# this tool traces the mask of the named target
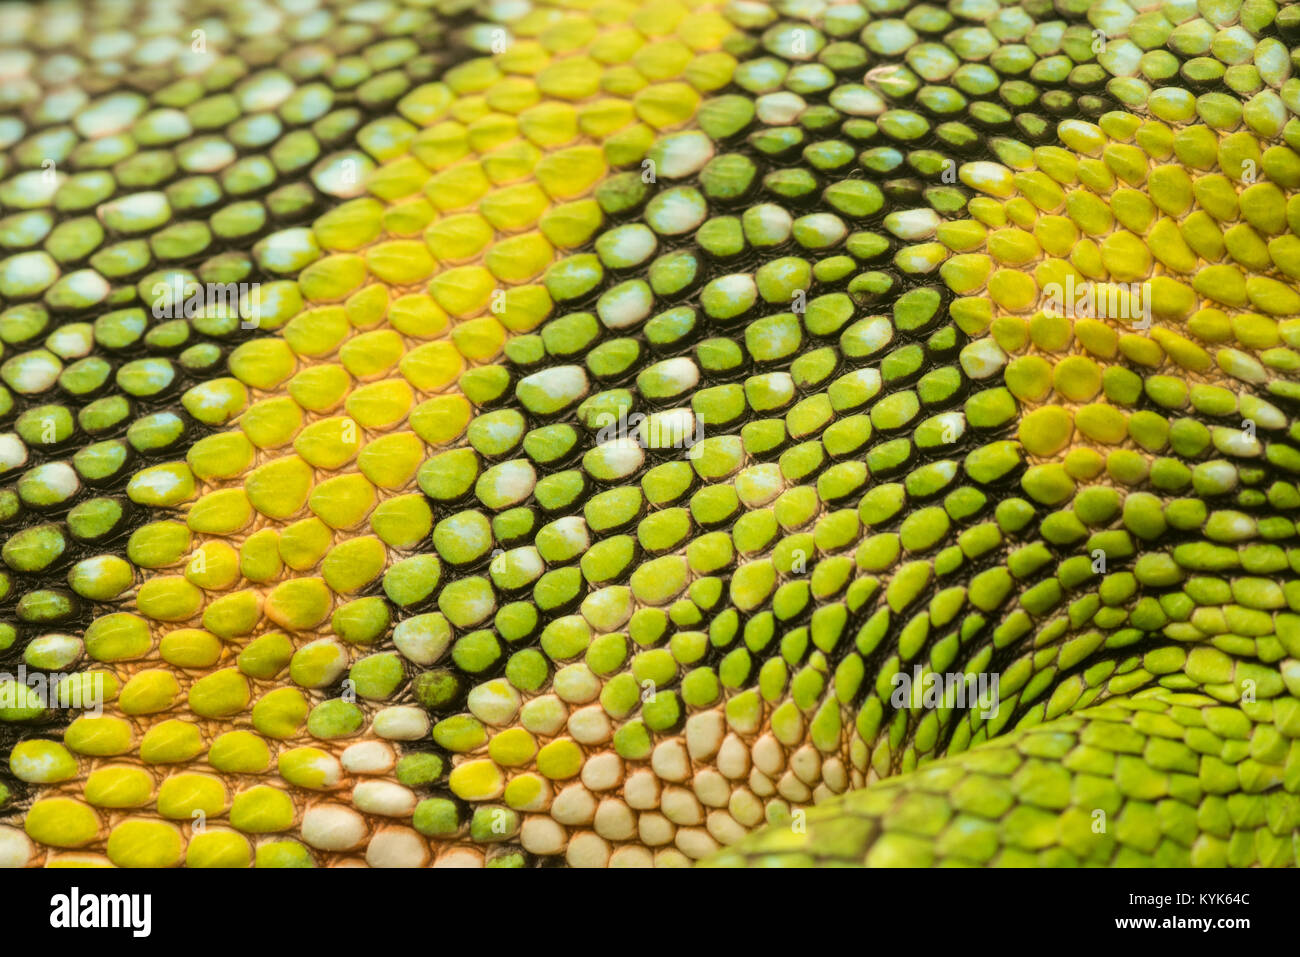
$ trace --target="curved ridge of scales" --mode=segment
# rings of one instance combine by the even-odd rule
[[[1295,409],[1300,260],[1300,80],[1291,78],[1300,8],[1271,3],[822,3],[252,3],[203,9],[35,6],[5,10],[0,233],[6,434],[4,662],[107,687],[102,715],[52,707],[9,684],[0,712],[8,823],[0,827],[0,859],[9,864],[154,866],[803,864],[1288,865],[1296,854],[1300,664]],[[225,302],[164,322],[159,294],[174,279],[255,284],[256,329]],[[935,707],[926,674],[995,679],[996,700]],[[1053,291],[1093,284],[1110,298],[1102,313],[1049,308]]]

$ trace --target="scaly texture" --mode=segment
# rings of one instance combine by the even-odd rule
[[[0,682],[0,737],[12,826],[0,826],[0,863],[127,866],[441,866],[761,864],[1283,865],[1300,853],[1300,551],[1296,547],[1300,341],[1300,79],[1291,79],[1300,6],[1226,2],[790,2],[282,3],[8,7],[0,16],[0,205],[6,491],[0,645],[60,693]],[[936,701],[926,689],[941,676],[996,683],[996,701]],[[250,284],[222,301],[185,305],[192,284]],[[101,714],[72,711],[98,682],[108,693]]]

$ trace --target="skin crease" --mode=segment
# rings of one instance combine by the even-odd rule
[[[1,132],[0,296],[12,492],[5,501],[8,664],[105,677],[102,717],[19,704],[0,711],[5,771],[0,863],[230,866],[682,866],[687,865],[1290,866],[1300,811],[1300,599],[1294,406],[1300,263],[1300,122],[1288,61],[1300,19],[1259,2],[1208,10],[1099,6],[687,3],[389,8],[380,26],[329,3],[310,14],[177,8],[166,30],[25,6],[5,11],[19,72]],[[168,325],[148,297],[171,267],[202,283],[240,283],[253,324],[218,306]],[[205,30],[130,61],[143,35],[187,36]],[[119,59],[90,56],[90,43],[131,36]],[[68,85],[86,95],[74,109],[50,95]],[[1068,310],[1059,289],[1097,294]]]

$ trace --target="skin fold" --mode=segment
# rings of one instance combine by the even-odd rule
[[[1300,290],[1300,7],[1263,0],[1032,2],[455,2],[268,2],[9,6],[0,12],[0,542],[0,863],[11,866],[1290,866],[1300,851],[1300,487]]]

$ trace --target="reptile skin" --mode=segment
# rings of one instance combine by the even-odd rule
[[[11,866],[660,866],[705,865],[1290,866],[1300,851],[1300,291],[1300,5],[1263,0],[952,0],[948,3],[707,0],[101,0],[0,8],[0,863]]]

